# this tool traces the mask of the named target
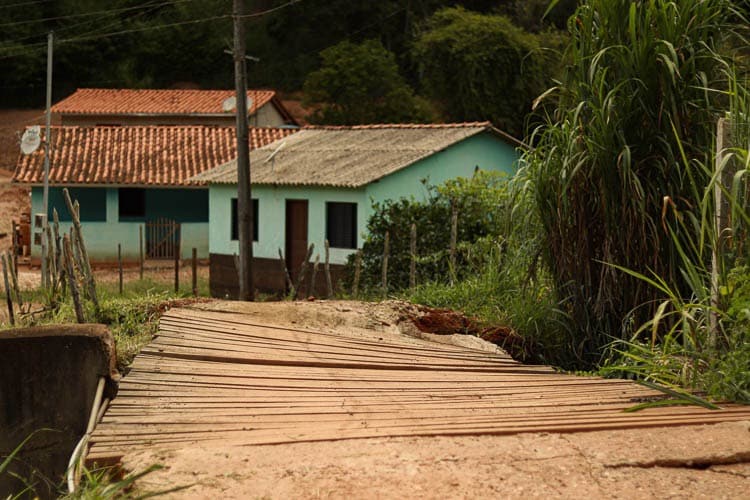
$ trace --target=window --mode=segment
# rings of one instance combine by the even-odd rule
[[[68,188],[72,202],[79,201],[80,220],[84,222],[106,222],[106,188]],[[72,220],[62,193],[62,188],[56,188],[50,187],[49,191],[48,218],[49,222],[53,220],[53,208],[57,211],[60,221],[68,222]],[[42,199],[42,188],[33,187],[33,191]]]
[[[146,210],[145,195],[145,189],[139,188],[119,188],[118,193],[119,204],[118,212],[120,220],[135,219],[144,219]]]
[[[238,202],[237,198],[231,198],[231,240],[236,241],[239,239],[238,224]],[[259,232],[258,228],[259,224],[259,206],[258,199],[252,199],[253,223],[253,241],[258,241],[258,236]]]
[[[338,248],[357,248],[357,203],[326,202],[326,236],[331,247]]]

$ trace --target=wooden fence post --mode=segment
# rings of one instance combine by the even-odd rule
[[[13,289],[14,295],[20,311],[22,314],[24,311],[24,304],[22,295],[20,289],[18,280],[17,267],[17,256],[11,256],[12,260],[12,265],[10,265],[11,285]]]
[[[293,291],[294,286],[292,282],[290,274],[288,268],[287,268],[285,259],[281,249],[279,247],[278,251],[279,257],[281,264],[285,277],[287,287],[290,293]]]
[[[456,276],[457,269],[456,268],[456,259],[457,237],[458,215],[457,206],[455,200],[451,200],[451,227],[450,240],[449,257],[450,259],[449,266],[451,285],[454,283]]]
[[[55,279],[60,285],[61,290],[64,294],[66,284],[64,278],[65,269],[64,263],[62,260],[62,242],[60,234],[59,221],[59,216],[57,210],[53,207],[52,213],[53,215],[53,228],[55,243],[55,256],[56,266],[58,273],[55,277]]]
[[[49,288],[53,295],[56,293],[57,277],[58,270],[57,269],[57,264],[55,260],[55,242],[53,238],[52,229],[48,221],[46,222],[45,229],[45,235],[48,242],[47,246],[48,258],[47,256],[48,261],[47,270],[49,275],[47,281]]]
[[[118,259],[119,281],[119,294],[122,295],[123,293],[123,269],[121,249],[121,245],[119,242],[118,244],[117,250],[118,254]]]
[[[179,293],[179,278],[180,256],[180,248],[179,242],[176,242],[174,250],[174,287],[175,293]]]
[[[144,273],[144,254],[143,231],[143,225],[139,225],[139,279],[143,281]]]
[[[315,296],[316,294],[315,288],[317,275],[319,266],[320,256],[319,254],[316,254],[312,272],[311,281],[308,288],[308,296]]]
[[[81,300],[75,276],[73,262],[73,251],[70,237],[65,233],[63,240],[64,259],[66,263],[66,273],[68,277],[68,284],[73,302],[77,320],[78,323],[84,323],[85,319],[82,307]]]
[[[325,253],[324,270],[326,282],[326,288],[327,294],[326,298],[331,298],[333,295],[333,289],[331,276],[330,271],[330,248],[329,241],[327,238],[325,241]]]
[[[18,236],[19,228],[18,223],[14,220],[12,220],[12,249],[14,257],[14,271],[17,275],[18,270],[17,267],[17,259],[19,246],[18,241]]]
[[[197,274],[197,248],[193,247],[192,250],[192,290],[193,296],[198,297]]]
[[[355,300],[358,296],[360,277],[361,272],[362,256],[362,250],[358,248],[355,258],[355,266],[353,282],[352,289],[352,295]]]
[[[732,125],[726,118],[721,118],[717,121],[715,171],[719,174],[715,176],[714,195],[715,217],[716,230],[714,237],[716,238],[712,251],[711,274],[711,303],[712,309],[709,313],[709,344],[714,346],[718,338],[720,331],[719,317],[717,312],[721,306],[720,279],[722,272],[723,255],[732,236],[730,200],[725,196],[723,190],[731,188],[737,167],[733,160],[725,160],[732,145],[731,129]]]
[[[12,293],[11,288],[9,282],[7,265],[6,260],[6,255],[4,251],[0,257],[2,260],[2,267],[4,280],[6,299],[7,306],[8,310],[9,320],[11,326],[15,326],[15,319],[13,306]]]
[[[410,289],[414,289],[416,285],[416,256],[417,234],[417,230],[416,223],[412,223],[410,233],[410,262],[409,285]]]
[[[389,255],[390,234],[388,230],[385,233],[382,266],[381,283],[383,295],[387,296],[388,283],[387,282],[387,276]]]
[[[99,305],[96,291],[96,287],[88,255],[82,233],[79,212],[79,206],[77,200],[74,208],[67,188],[63,188],[63,194],[66,205],[71,215],[73,223],[73,232],[76,242],[76,248],[80,253],[82,268],[87,286],[89,296],[93,303],[98,316],[99,309]]]
[[[314,245],[315,244],[311,243],[308,248],[306,255],[301,265],[293,291],[294,291],[293,299],[296,298],[297,292],[301,291],[307,269],[308,264],[314,250]]]

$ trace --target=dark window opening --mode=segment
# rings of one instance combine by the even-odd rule
[[[238,202],[237,198],[231,198],[231,240],[235,241],[239,240],[238,223]],[[253,241],[257,242],[259,232],[258,228],[259,224],[259,206],[258,199],[252,199],[253,223]]]
[[[79,201],[79,212],[80,220],[84,222],[106,222],[106,188],[68,188],[72,202]],[[50,188],[49,192],[48,217],[49,222],[53,220],[53,208],[57,211],[60,221],[67,222],[72,220],[63,196],[61,188]],[[34,188],[35,192],[38,189],[39,196],[42,196],[42,188]]]
[[[145,189],[139,188],[120,188],[118,191],[119,206],[118,213],[120,219],[140,219],[145,218],[146,212],[146,205],[145,201],[146,197]]]
[[[357,248],[357,203],[326,202],[326,236],[331,247],[338,248],[348,248],[352,249]]]

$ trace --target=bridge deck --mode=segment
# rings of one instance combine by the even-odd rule
[[[567,432],[708,423],[750,419],[749,406],[727,405],[716,412],[693,406],[662,407],[627,413],[622,410],[662,394],[631,382],[560,374],[547,367],[524,365],[505,356],[408,338],[334,334],[253,323],[252,317],[243,314],[176,308],[162,317],[157,338],[138,355],[129,374],[122,380],[119,393],[93,435],[88,462],[115,463],[127,452],[152,448],[180,448],[191,442],[248,445],[376,437],[497,434],[528,432]]]

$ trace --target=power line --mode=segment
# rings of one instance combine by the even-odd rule
[[[47,3],[53,0],[32,0],[34,1],[22,2],[13,4],[9,4],[0,6],[0,9],[4,8],[8,8],[24,6],[43,3]]]
[[[233,18],[231,14],[214,16],[198,19],[178,22],[117,31],[106,33],[99,33],[89,36],[80,36],[62,39],[58,40],[58,44],[62,44],[71,42],[88,41],[96,40],[133,33],[138,33],[180,26],[189,25],[212,21]],[[46,41],[33,44],[23,45],[12,47],[0,47],[1,50],[25,49],[20,52],[4,56],[0,56],[0,60],[6,59],[32,53],[36,51],[40,48],[46,46]],[[279,6],[253,13],[239,16],[242,19],[260,17],[280,10],[303,1],[304,0],[291,0]]]
[[[146,2],[148,3],[136,6],[114,9],[110,9],[59,16],[21,21],[16,21],[0,24],[0,27],[5,27],[32,24],[42,22],[61,20],[92,16],[100,14],[113,14],[140,9],[152,2]],[[159,7],[194,0],[175,0],[173,1],[166,1],[153,7]]]
[[[149,12],[160,6],[161,5],[153,5],[157,0],[151,0],[140,6],[145,9],[123,20],[118,19],[116,23],[110,23],[103,27],[99,27],[96,29],[87,33],[94,33],[99,30],[111,27],[123,21],[131,21],[137,17]],[[60,33],[83,25],[100,22],[107,18],[109,16],[103,16],[96,19],[88,19],[71,24],[55,28],[55,33]],[[15,43],[46,36],[46,32],[44,33],[38,33],[20,38],[9,40],[3,40],[2,43]],[[26,44],[16,46],[19,48],[23,48],[29,46]],[[181,1],[193,1],[191,0],[178,0]],[[4,47],[7,48],[14,48],[12,47]]]

